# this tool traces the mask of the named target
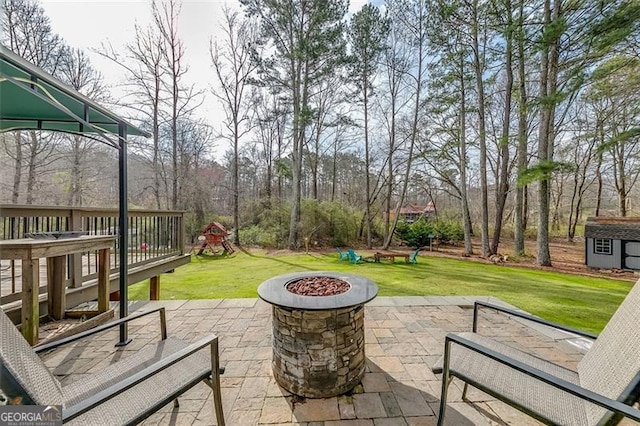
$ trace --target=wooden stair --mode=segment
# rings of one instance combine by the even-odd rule
[[[236,251],[228,241],[224,240],[222,243],[222,245],[226,252],[230,255],[234,253]]]

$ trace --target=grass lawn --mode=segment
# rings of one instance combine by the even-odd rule
[[[248,253],[240,252],[231,257],[211,256],[193,256],[191,263],[161,276],[161,299],[203,299],[257,297],[257,288],[262,281],[274,276],[291,272],[314,271],[339,271],[359,274],[376,282],[380,289],[379,296],[432,295],[490,295],[549,320],[586,330],[599,332],[634,284],[627,281],[587,277],[435,257],[419,256],[417,265],[408,265],[397,259],[395,264],[383,263],[366,263],[355,265],[337,259],[337,253],[323,254],[319,253],[284,255],[267,255],[262,250]],[[148,300],[148,281],[130,287],[129,299]]]

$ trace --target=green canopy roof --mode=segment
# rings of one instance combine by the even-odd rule
[[[110,141],[112,145],[116,145],[116,141],[107,134],[118,135],[122,132],[124,137],[133,135],[150,136],[149,134],[136,127],[117,115],[109,111],[52,76],[0,45],[0,132],[15,130],[32,129],[84,134],[89,137],[98,135],[104,141]]]
[[[127,136],[136,135],[149,137],[150,135],[94,102],[39,68],[0,45],[0,132],[15,130],[41,130],[73,133],[100,140],[118,149],[119,189],[119,251],[120,259],[128,259],[127,145]],[[120,318],[127,316],[128,310],[127,295],[128,273],[128,261],[119,261]],[[128,343],[126,323],[120,326],[120,346]]]

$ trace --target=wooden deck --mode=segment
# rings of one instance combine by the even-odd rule
[[[130,210],[129,217],[128,285],[159,276],[189,262],[191,256],[185,253],[183,232],[184,212],[176,211]],[[118,235],[118,209],[80,208],[0,205],[0,240],[13,240],[27,237],[32,233],[67,231],[78,231],[88,235]],[[98,253],[93,251],[67,255],[66,268],[66,304],[68,308],[97,298]],[[22,296],[22,266],[20,261],[1,260],[0,265],[0,305],[15,322],[19,322]],[[39,259],[39,298],[41,315],[47,315],[47,276],[46,259]],[[119,251],[116,242],[112,248],[110,257],[109,292],[119,291]],[[159,280],[155,278],[154,283],[158,284]]]

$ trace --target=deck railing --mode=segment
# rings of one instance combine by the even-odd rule
[[[118,209],[76,208],[6,205],[0,205],[0,240],[25,238],[26,234],[35,233],[65,231],[81,231],[91,235],[117,235],[119,227]],[[184,222],[184,211],[129,210],[129,233],[128,264],[131,268],[179,255],[184,254],[183,226]],[[69,287],[81,287],[85,282],[95,279],[97,275],[97,252],[90,252],[69,255],[67,275]],[[0,294],[0,303],[5,303],[16,299],[20,291],[17,285],[20,265],[15,262],[6,260],[1,262],[0,279],[2,283]],[[116,239],[112,252],[112,272],[117,272],[120,262],[118,240]]]

